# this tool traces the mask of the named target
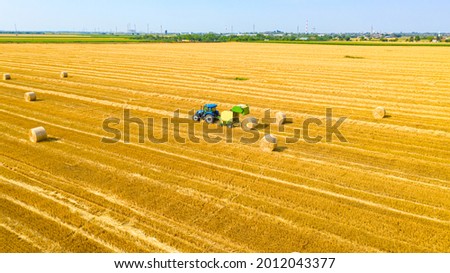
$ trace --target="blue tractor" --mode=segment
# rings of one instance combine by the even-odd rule
[[[197,122],[198,122],[202,119],[206,121],[207,123],[211,124],[215,122],[220,116],[220,115],[219,111],[215,108],[217,108],[217,104],[205,104],[202,109],[199,110],[193,115],[192,119]]]

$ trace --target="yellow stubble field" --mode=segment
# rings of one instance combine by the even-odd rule
[[[0,74],[9,73],[13,79],[0,83],[0,252],[450,252],[450,47],[400,47],[299,45],[225,43],[212,44],[0,44]],[[195,127],[195,136],[202,137],[202,124],[182,124],[178,131],[169,123],[169,139],[167,143],[137,142],[138,126],[132,125],[130,143],[105,144],[101,140],[112,135],[101,128],[106,118],[123,118],[124,109],[130,109],[132,116],[143,119],[154,118],[154,132],[159,136],[163,130],[162,118],[169,118],[177,108],[183,115],[205,103],[212,102],[224,111],[239,103],[249,104],[253,117],[261,118],[266,109],[285,112],[292,120],[281,132],[277,126],[269,126],[279,141],[279,149],[269,154],[260,150],[258,143],[242,144],[238,137],[252,135],[237,128],[232,129],[234,136],[232,143],[176,142],[172,136],[175,131],[186,137],[189,125]],[[334,118],[348,117],[339,129],[349,142],[341,142],[335,136],[330,144],[324,140],[315,144],[300,140],[292,144],[284,141],[311,116],[325,121],[326,108],[332,108]],[[50,140],[35,144],[28,141],[28,129],[44,125]],[[379,105],[388,110],[388,118],[375,121],[371,112]],[[325,127],[312,124],[309,132],[311,136],[325,136]],[[25,102],[22,94],[33,90],[39,98],[34,102]],[[68,71],[69,78],[59,78],[60,71]]]

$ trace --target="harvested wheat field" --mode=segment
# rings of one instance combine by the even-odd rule
[[[11,73],[13,79],[0,82],[0,252],[450,252],[450,47],[402,47],[299,45],[224,43],[217,44],[0,44],[0,74]],[[205,103],[217,103],[220,112],[240,103],[250,104],[252,117],[262,118],[265,109],[272,108],[273,118],[280,111],[293,121],[282,125],[273,124],[271,134],[277,138],[278,148],[270,153],[262,151],[258,142],[240,143],[239,136],[252,137],[252,133],[233,128],[233,141],[177,143],[172,135],[176,132],[187,138],[188,126],[196,127],[195,136],[201,137],[204,123],[173,125],[164,125],[160,119],[171,117],[178,108],[183,116]],[[125,135],[122,122],[109,127],[121,129],[121,141],[114,144],[102,143],[102,138],[115,136],[101,128],[105,118],[123,118],[124,109],[130,109],[132,117],[154,118],[154,133],[158,138],[168,126],[169,138],[167,143],[154,143],[148,140],[146,126],[144,144],[138,141],[138,125],[132,125],[130,134]],[[309,135],[324,137],[316,145],[299,139],[296,143],[285,143],[308,117],[317,117],[325,123],[326,108],[333,108],[333,118],[348,117],[339,129],[349,142],[342,142],[334,136],[332,144],[325,141],[325,126],[311,124]],[[38,144],[29,141],[28,130],[41,126],[45,128],[48,138]],[[388,115],[382,119],[374,119],[373,110],[382,105]],[[32,103],[24,101],[24,92],[35,92],[39,99]],[[261,126],[257,128],[261,140],[266,126]],[[60,78],[61,71],[68,71],[69,78]],[[131,139],[129,145],[122,142],[127,138]]]

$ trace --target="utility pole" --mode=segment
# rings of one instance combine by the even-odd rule
[[[149,24],[147,24],[147,36],[149,33]]]
[[[17,37],[18,35],[17,28],[16,24],[14,24],[15,29],[15,33]]]
[[[163,27],[164,26],[160,25],[160,34],[163,35]]]
[[[256,33],[256,28],[254,23],[253,26],[253,33]]]

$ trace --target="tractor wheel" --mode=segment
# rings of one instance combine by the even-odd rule
[[[214,117],[211,115],[206,115],[205,120],[208,124],[210,124],[214,123]]]
[[[198,115],[194,115],[192,118],[195,122],[199,122],[200,121],[200,117]]]

